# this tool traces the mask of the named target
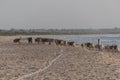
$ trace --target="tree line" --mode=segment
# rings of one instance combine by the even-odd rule
[[[119,34],[120,32],[120,28],[114,28],[112,29],[17,29],[3,30],[1,28],[0,33],[0,35],[72,35],[73,33],[73,35],[88,34]]]

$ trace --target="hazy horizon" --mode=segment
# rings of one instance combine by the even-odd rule
[[[56,29],[77,29],[86,28],[84,29],[91,28],[113,28],[115,27],[120,28],[120,9],[119,11],[120,5],[119,6],[120,2],[119,0],[0,0],[0,29],[9,29],[13,28],[18,29],[39,29],[43,28],[45,29],[49,28]]]
[[[106,30],[111,29],[111,30],[114,29],[112,30],[117,29],[115,30],[119,29],[120,29],[120,28],[116,27],[112,28],[12,28],[4,29],[6,28],[2,29],[4,28],[0,28],[0,30],[43,30],[41,29],[48,30],[83,30],[81,29],[88,30],[104,30],[108,29]]]

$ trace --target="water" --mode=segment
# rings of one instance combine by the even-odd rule
[[[73,35],[67,36],[69,35],[59,36],[55,38],[66,40],[69,41],[73,41],[79,44],[89,42],[93,42],[91,43],[97,44],[98,43],[98,39],[100,39],[102,44],[105,45],[112,45],[113,44],[118,45],[118,49],[120,50],[120,34],[110,34],[106,35]]]

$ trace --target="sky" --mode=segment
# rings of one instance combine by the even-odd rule
[[[39,29],[44,28],[46,29],[51,28],[56,29],[56,28],[60,29],[64,29],[86,28],[112,28],[116,27],[120,28],[120,0],[0,0],[0,29],[9,29],[13,28],[18,29]]]

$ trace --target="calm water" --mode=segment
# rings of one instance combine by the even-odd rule
[[[98,39],[100,39],[102,44],[106,45],[110,45],[114,44],[118,45],[119,51],[120,49],[120,34],[109,34],[105,35],[68,35],[70,36],[66,35],[62,36],[58,36],[55,38],[62,39],[69,41],[73,41],[80,44],[83,43],[87,42],[91,42],[95,44],[97,44]]]

